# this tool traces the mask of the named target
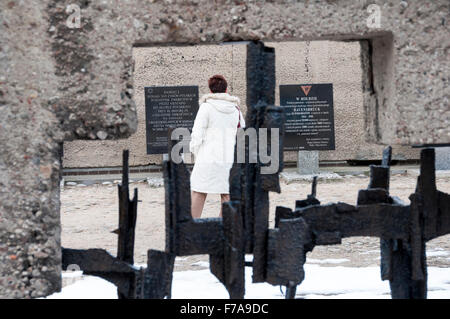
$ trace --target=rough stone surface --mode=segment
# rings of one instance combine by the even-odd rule
[[[297,172],[301,175],[309,175],[318,174],[319,172],[319,152],[317,151],[299,151],[298,154],[297,168]]]
[[[436,147],[435,150],[435,164],[436,170],[450,170],[450,147]]]
[[[54,292],[60,288],[60,243],[59,190],[60,164],[58,157],[60,149],[59,144],[63,139],[62,131],[58,127],[58,120],[54,113],[47,106],[48,97],[57,94],[57,83],[46,30],[45,3],[2,1],[0,5],[0,173],[0,298],[38,297]]]
[[[52,293],[60,288],[59,207],[60,143],[65,139],[98,139],[98,134],[110,139],[130,136],[136,129],[136,113],[132,98],[133,45],[185,44],[212,43],[234,40],[263,40],[267,41],[304,40],[343,40],[370,39],[362,54],[366,61],[364,67],[374,75],[365,84],[364,104],[366,109],[367,132],[372,140],[388,144],[450,143],[449,106],[450,87],[448,83],[449,56],[448,15],[450,4],[448,0],[426,1],[406,1],[407,5],[394,0],[356,1],[347,0],[306,2],[288,1],[231,1],[169,0],[91,1],[66,0],[14,1],[0,1],[0,143],[2,151],[0,157],[0,297],[37,297]],[[67,5],[76,3],[81,6],[81,29],[69,29],[65,23],[69,15],[65,10]],[[369,3],[379,4],[382,14],[380,28],[369,28],[366,23],[369,14],[366,9]]]

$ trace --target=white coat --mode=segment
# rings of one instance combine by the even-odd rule
[[[232,96],[227,93],[210,93],[201,97],[199,101],[200,106],[194,122],[189,149],[195,156],[195,163],[190,178],[191,186],[191,190],[203,193],[225,194],[229,194],[229,172],[233,164],[235,143],[238,124],[240,120],[240,127],[244,129],[245,125],[243,116],[238,108],[240,101],[238,97]]]

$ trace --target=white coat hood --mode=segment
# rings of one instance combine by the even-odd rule
[[[199,103],[200,105],[205,102],[211,105],[220,112],[225,113],[232,113],[236,111],[236,106],[240,105],[240,100],[238,97],[229,95],[228,93],[211,93],[204,95],[200,98]]]

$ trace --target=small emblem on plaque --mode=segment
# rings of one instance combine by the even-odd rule
[[[312,86],[301,86],[301,88],[306,96],[308,96],[309,93]]]

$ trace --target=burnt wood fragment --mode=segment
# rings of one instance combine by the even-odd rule
[[[71,264],[76,264],[85,274],[101,277],[113,283],[117,286],[119,299],[133,299],[139,297],[138,287],[142,278],[142,271],[132,266],[134,262],[134,255],[135,231],[137,212],[137,201],[138,203],[137,189],[134,190],[134,196],[131,201],[129,197],[129,183],[128,150],[124,150],[123,156],[122,183],[118,185],[119,205],[119,221],[117,258],[114,257],[104,250],[100,249],[74,250],[76,249],[62,249],[63,268]]]
[[[219,254],[210,255],[210,264],[211,272],[223,283],[227,290],[231,299],[243,299],[245,292],[245,263],[244,240],[244,231],[241,217],[238,210],[239,202],[227,202],[222,204],[225,241],[223,247],[223,253]]]
[[[387,191],[388,193],[389,189],[390,174],[390,170],[389,166],[374,165],[370,165],[370,183],[368,188],[371,189],[383,189]]]
[[[339,244],[342,238],[356,236],[367,236],[402,239],[407,239],[409,235],[409,208],[401,205],[387,204],[382,203],[378,204],[353,206],[341,203],[318,206],[310,206],[297,210],[307,223],[315,237],[315,245]]]
[[[437,233],[436,234],[437,237],[443,236],[450,233],[450,195],[446,193],[439,191],[438,192],[438,207],[439,211],[438,216],[438,222],[439,228]]]
[[[279,179],[279,172],[272,174],[263,174],[262,170],[264,166],[260,163],[260,158],[258,158],[258,163],[252,175],[253,179],[246,182],[253,185],[250,193],[245,194],[243,197],[248,194],[253,195],[253,208],[250,213],[253,217],[253,236],[251,236],[252,241],[253,263],[253,274],[252,279],[254,283],[266,281],[267,261],[267,252],[269,208],[269,191],[280,192]],[[284,132],[283,119],[283,113],[275,108],[261,103],[255,106],[257,116],[254,124],[256,129],[263,128],[277,128]],[[279,159],[278,171],[282,170],[283,164],[283,158],[281,152]],[[280,143],[283,143],[283,132],[280,135]],[[258,129],[258,138],[261,133]]]
[[[176,240],[177,244],[174,248],[173,252],[178,256],[184,256],[202,254],[215,254],[223,250],[223,244],[224,240],[222,218],[205,218],[203,219],[194,219],[190,221],[178,223],[175,228]]]
[[[132,265],[134,264],[134,254],[135,234],[135,230],[137,214],[138,193],[137,189],[134,189],[134,196],[131,201],[129,197],[129,167],[128,163],[129,155],[129,150],[123,150],[122,183],[118,185],[119,207],[119,218],[118,241],[117,258]],[[119,291],[118,292],[119,299],[123,299],[134,298],[133,293],[125,294]]]
[[[166,198],[166,253],[149,249],[147,269],[133,267],[134,233],[136,219],[137,192],[131,202],[128,193],[128,154],[124,152],[124,170],[122,183],[119,187],[119,246],[117,259],[102,249],[75,250],[62,248],[62,268],[75,264],[87,274],[101,277],[117,285],[119,298],[170,298],[175,255],[209,254],[211,271],[225,286],[231,298],[243,298],[245,291],[245,265],[253,266],[253,281],[286,286],[286,298],[294,298],[297,286],[303,281],[305,275],[303,267],[306,260],[306,253],[318,245],[340,244],[343,237],[373,236],[381,238],[381,279],[390,281],[392,298],[427,298],[427,272],[425,248],[426,241],[450,233],[450,196],[435,189],[434,149],[424,149],[421,154],[421,170],[415,193],[410,196],[411,205],[406,205],[396,198],[389,196],[389,168],[391,149],[386,149],[383,155],[383,166],[371,166],[371,179],[368,189],[359,191],[357,206],[341,203],[322,205],[316,198],[316,178],[313,182],[311,193],[306,200],[296,201],[296,210],[280,206],[276,207],[275,228],[268,230],[268,190],[276,191],[277,179],[263,184],[260,162],[253,165],[234,163],[230,177],[230,193],[232,201],[223,204],[223,218],[193,219],[190,213],[190,196],[189,173],[184,164],[176,164],[170,160],[164,162],[164,171]],[[264,125],[267,120],[266,107],[261,105],[256,108],[255,126]],[[254,258],[252,263],[245,263],[245,254],[249,249]]]
[[[253,206],[253,268],[252,279],[254,283],[264,282],[266,278],[267,246],[267,241],[269,222],[269,196],[268,191],[263,188],[263,182],[264,177],[261,173],[261,164],[258,158],[258,163],[256,167],[253,181],[254,185],[253,192],[253,197],[254,199]],[[260,103],[253,107],[257,110],[257,113],[255,127],[257,130],[258,141],[260,136],[259,128],[263,126],[266,119],[266,112],[267,104],[263,103]]]
[[[116,285],[118,289],[118,293],[125,298],[135,298],[136,294],[136,288],[137,278],[139,275],[139,270],[138,270],[129,264],[114,257],[104,250],[102,249],[90,249],[84,250],[68,249],[62,248],[62,268],[66,270],[69,265],[76,265],[87,275],[98,276]]]
[[[284,164],[283,161],[284,119],[284,108],[270,106],[264,109],[264,118],[260,128],[266,129],[267,143],[267,154],[263,154],[259,149],[259,156],[261,175],[261,187],[266,191],[270,191],[280,193],[281,191],[279,180],[279,174],[283,169]],[[264,159],[264,161],[271,159],[272,152],[277,152],[278,163],[276,171],[270,174],[264,172],[264,169],[275,164],[270,162],[266,163],[261,162],[262,157],[269,157]],[[272,130],[277,130],[279,135],[277,140],[278,148],[272,150],[272,134]],[[257,147],[261,148],[262,144],[265,141],[260,139]]]
[[[223,230],[222,219],[216,218],[193,219],[191,213],[190,174],[186,166],[183,162],[176,164],[169,156],[169,160],[163,162],[164,173],[164,181],[166,201],[166,252],[179,256],[199,254],[213,254],[223,252]],[[169,148],[168,153],[171,153],[174,142],[171,138],[171,130],[169,133]]]
[[[295,203],[295,209],[297,209],[305,207],[312,205],[320,205],[320,201],[316,199],[317,181],[317,176],[314,176],[312,181],[311,194],[310,193],[307,197],[307,199],[301,200],[297,200]]]
[[[173,254],[155,250],[148,250],[148,256],[147,267],[144,276],[145,283],[144,281],[143,298],[146,299],[158,299],[171,298],[171,290],[175,255]]]
[[[240,201],[241,201],[241,212],[243,216],[244,224],[245,248],[246,253],[252,253],[254,248],[254,225],[255,211],[254,207],[255,205],[256,199],[254,195],[255,189],[255,177],[257,173],[257,164],[253,164],[249,163],[244,166],[243,170],[244,178],[242,190],[243,190]],[[248,145],[246,148],[246,154],[248,154]]]
[[[390,167],[392,158],[392,148],[390,145],[383,150],[382,159],[382,166],[386,166]]]
[[[184,163],[177,164],[172,161],[163,161],[166,199],[166,252],[180,256],[200,254],[214,254],[223,251],[223,230],[222,219],[216,218],[193,219],[191,213],[190,175]]]
[[[293,211],[290,208],[281,206],[277,206],[275,212],[275,228],[278,228],[280,220],[283,219],[291,219],[300,217],[300,213]]]
[[[382,203],[393,203],[393,201],[389,194],[387,190],[382,188],[374,188],[370,189],[360,190],[358,193],[358,200],[357,198],[358,205],[368,205]]]
[[[117,258],[130,264],[134,264],[134,254],[135,232],[137,213],[138,194],[137,189],[134,189],[134,196],[131,201],[129,197],[129,169],[128,162],[129,154],[128,150],[123,150],[122,183],[118,185],[119,207],[119,224],[118,243]]]
[[[252,163],[249,159],[254,155],[249,147],[247,142],[245,149],[246,155],[246,163],[243,168],[243,181],[241,197],[241,211],[244,224],[245,250],[248,253],[256,252],[253,265],[254,269],[253,279],[256,283],[264,281],[265,257],[265,252],[268,222],[268,199],[267,190],[263,190],[264,188],[279,189],[277,182],[278,175],[265,178],[261,178],[260,171],[260,163]],[[246,99],[248,107],[246,119],[247,128],[255,128],[258,133],[258,128],[267,125],[273,125],[267,119],[264,125],[266,105],[274,105],[275,101],[275,49],[264,46],[261,41],[252,41],[247,46],[246,75],[247,91],[247,98]],[[280,121],[280,117],[276,117],[272,114],[274,125],[283,125]]]
[[[359,190],[357,204],[359,205],[367,205],[381,203],[394,203],[393,199],[389,195],[390,169],[392,154],[392,149],[390,146],[384,149],[382,157],[382,166],[370,165],[370,180],[367,190]],[[385,238],[380,238],[380,267],[382,280],[393,280],[394,258],[396,264],[403,262],[406,258],[401,253],[402,241],[397,239]],[[394,250],[396,253],[394,256]]]
[[[293,219],[281,219],[277,228],[269,230],[268,249],[267,274],[266,281],[273,285],[283,285],[291,288],[296,286],[302,282],[305,276],[303,266],[306,260],[306,252],[304,247],[310,244],[312,239],[306,222],[301,218]]]
[[[253,235],[253,270],[252,279],[254,283],[263,282],[265,281],[266,274],[267,250],[267,235],[269,223],[269,197],[268,192],[261,189],[260,178],[261,174],[257,174],[255,182],[254,196]]]
[[[441,231],[439,208],[439,195],[436,187],[435,168],[435,153],[434,148],[426,148],[421,151],[420,175],[418,180],[416,193],[420,193],[423,205],[423,214],[425,219],[424,230],[424,235],[426,240],[438,237]]]
[[[246,97],[247,105],[251,108],[261,102],[263,102],[268,105],[274,105],[275,101],[275,52],[274,48],[266,47],[263,42],[257,41],[253,41],[247,44],[246,75],[247,84]],[[248,127],[253,125],[250,125],[252,121],[248,121],[249,118],[247,117],[246,122]],[[251,115],[251,112],[247,112],[247,116]]]

